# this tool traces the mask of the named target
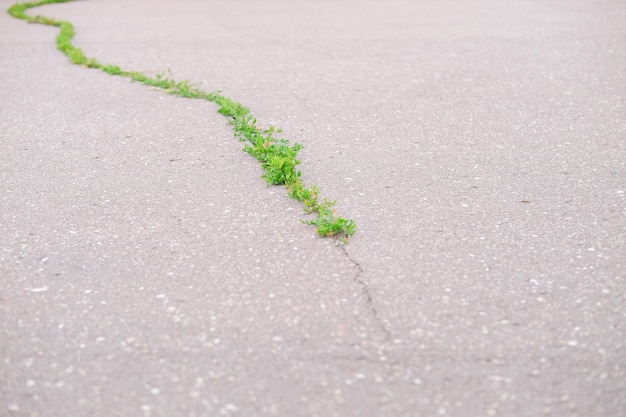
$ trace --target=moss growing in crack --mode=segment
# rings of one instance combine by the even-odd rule
[[[126,77],[133,81],[161,89],[169,94],[184,98],[203,99],[218,105],[218,112],[227,118],[234,131],[234,136],[245,143],[243,150],[253,156],[260,162],[264,172],[262,176],[269,185],[285,185],[290,197],[303,203],[306,214],[316,214],[318,218],[302,222],[316,226],[318,234],[323,237],[335,237],[345,243],[354,232],[356,226],[355,221],[338,217],[333,206],[335,202],[324,198],[320,200],[318,187],[314,185],[307,187],[300,179],[302,173],[296,169],[300,162],[297,158],[298,151],[303,147],[298,143],[291,145],[288,140],[277,138],[275,134],[282,132],[271,125],[268,129],[262,129],[257,126],[257,121],[246,107],[224,96],[219,92],[206,93],[188,80],[177,81],[162,74],[152,77],[136,71],[125,71],[118,66],[102,64],[95,59],[87,57],[81,49],[74,46],[72,40],[75,34],[74,27],[70,22],[37,15],[33,17],[25,13],[29,8],[56,3],[65,3],[74,0],[44,0],[36,2],[16,3],[8,9],[8,13],[17,18],[28,22],[60,27],[56,40],[57,48],[67,56],[71,63],[100,70],[111,75]]]

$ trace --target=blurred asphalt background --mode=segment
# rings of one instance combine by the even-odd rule
[[[75,44],[103,63],[200,82],[206,91],[217,90],[250,108],[262,126],[277,125],[292,142],[300,141],[303,179],[336,201],[340,214],[358,221],[357,233],[345,248],[316,236],[313,228],[300,223],[303,208],[278,187],[266,188],[257,161],[245,154],[213,104],[177,98],[100,72],[70,65],[53,43],[58,29],[25,23],[2,13],[0,22],[0,416],[545,416],[626,416],[626,3],[620,0],[323,1],[293,0],[229,1],[93,0],[46,6],[30,12],[72,21],[77,29]],[[3,11],[13,2],[0,0]]]

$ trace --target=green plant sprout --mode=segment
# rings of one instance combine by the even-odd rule
[[[151,77],[137,71],[125,71],[118,66],[102,64],[95,59],[87,57],[81,49],[71,44],[75,33],[73,26],[70,22],[37,15],[33,17],[25,13],[28,9],[48,4],[69,2],[74,0],[42,0],[37,2],[16,3],[8,9],[8,13],[14,17],[28,22],[60,27],[56,40],[57,48],[66,55],[72,64],[101,70],[108,74],[128,78],[132,81],[161,89],[169,94],[180,97],[206,100],[218,105],[218,112],[228,119],[228,123],[232,126],[236,138],[245,143],[243,150],[255,158],[260,162],[264,172],[262,176],[268,185],[284,185],[290,197],[304,204],[304,211],[308,214],[317,214],[317,219],[301,222],[316,226],[318,235],[322,237],[333,237],[344,243],[355,232],[356,224],[353,220],[336,216],[336,210],[332,208],[335,203],[324,198],[320,200],[318,186],[307,186],[300,180],[301,172],[295,168],[301,163],[296,157],[302,145],[298,143],[291,145],[288,140],[275,137],[281,130],[271,126],[267,129],[259,128],[249,109],[217,92],[208,93],[203,91],[196,85],[186,80],[177,81],[162,74]]]

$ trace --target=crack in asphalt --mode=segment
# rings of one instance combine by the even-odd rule
[[[361,287],[361,291],[365,301],[365,303],[374,321],[384,336],[382,343],[383,345],[389,342],[392,337],[391,331],[384,324],[380,317],[374,300],[370,293],[368,284],[364,281],[362,277],[364,270],[360,263],[351,256],[343,244],[339,244],[338,246],[348,261],[352,264],[356,271],[353,281]]]
[[[332,208],[335,203],[319,196],[319,188],[315,185],[306,186],[300,179],[301,173],[295,167],[301,163],[296,157],[302,145],[296,142],[292,146],[287,139],[275,137],[281,130],[272,125],[267,129],[260,128],[250,110],[239,103],[223,95],[219,92],[206,92],[187,80],[177,81],[163,73],[157,74],[155,78],[138,71],[127,71],[118,66],[100,63],[96,58],[86,56],[82,49],[72,43],[75,33],[75,28],[71,22],[38,15],[34,16],[26,14],[26,10],[48,4],[65,3],[75,0],[42,0],[35,2],[17,2],[7,10],[10,15],[27,22],[59,27],[59,32],[56,38],[57,48],[74,64],[103,71],[109,75],[123,77],[178,97],[204,100],[218,105],[218,113],[225,117],[232,128],[235,137],[246,144],[242,150],[255,158],[262,164],[263,176],[269,185],[283,185],[288,192],[289,197],[303,203],[307,214],[316,213],[317,219],[301,222],[316,226],[319,237],[335,237],[344,242],[354,233],[357,224],[352,220],[339,217]],[[176,158],[169,161],[175,162]]]

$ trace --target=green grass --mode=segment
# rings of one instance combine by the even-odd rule
[[[261,129],[249,109],[217,92],[208,93],[203,91],[196,85],[186,80],[177,81],[162,74],[151,77],[136,71],[126,71],[117,66],[102,64],[95,59],[87,57],[81,49],[71,44],[75,33],[73,25],[67,21],[54,19],[38,15],[32,16],[25,13],[28,9],[48,4],[69,2],[74,0],[43,0],[35,2],[16,3],[8,9],[8,13],[17,18],[28,22],[60,27],[56,40],[57,48],[67,56],[71,63],[89,68],[99,69],[111,75],[124,77],[136,82],[161,89],[169,94],[180,97],[205,100],[217,104],[219,113],[228,119],[228,123],[232,126],[236,138],[245,143],[243,150],[255,158],[260,162],[264,172],[262,176],[268,184],[285,186],[290,197],[303,203],[305,212],[318,216],[313,220],[302,221],[304,223],[316,226],[317,232],[321,237],[334,237],[344,243],[355,232],[356,224],[353,220],[338,217],[332,207],[335,203],[319,196],[319,189],[316,185],[306,186],[301,180],[301,172],[296,169],[300,162],[297,158],[298,151],[303,147],[300,143],[290,144],[288,140],[275,137],[281,130],[271,126],[267,129]]]

